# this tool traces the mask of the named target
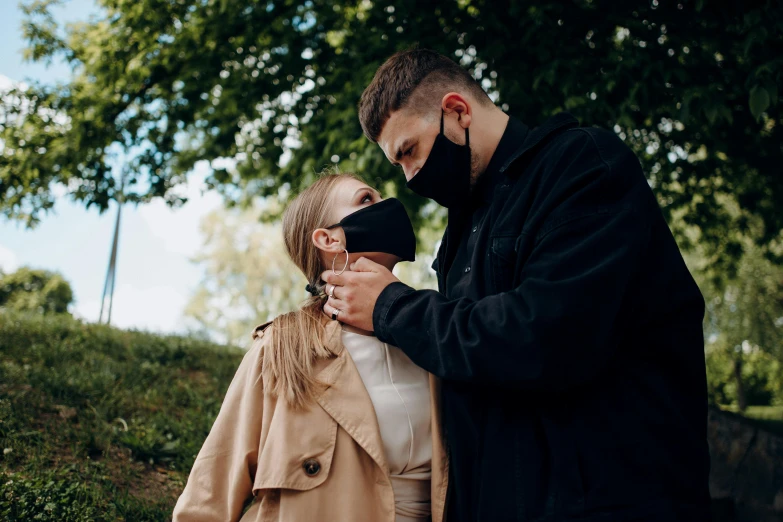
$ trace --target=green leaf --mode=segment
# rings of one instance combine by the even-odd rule
[[[728,106],[724,105],[721,105],[718,110],[720,116],[730,124],[734,123],[733,122],[733,116],[731,110]]]
[[[712,107],[705,107],[704,111],[707,118],[710,124],[714,124],[717,118],[718,114],[718,108],[714,106],[710,106]]]
[[[745,44],[743,50],[743,55],[748,58],[750,50],[755,40],[755,36],[751,33],[746,39]]]
[[[758,120],[763,112],[770,106],[770,97],[768,91],[762,87],[756,86],[750,91],[749,100],[749,104],[751,112],[755,119]]]
[[[684,99],[681,105],[680,117],[679,118],[682,123],[687,123],[690,117],[690,99]]]
[[[770,104],[773,105],[777,104],[778,96],[778,90],[777,85],[773,84],[767,84],[766,89],[768,91],[770,99]]]

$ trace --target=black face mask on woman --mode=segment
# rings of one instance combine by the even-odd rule
[[[458,145],[447,138],[444,133],[444,114],[442,110],[441,116],[440,133],[436,138],[426,162],[416,175],[406,184],[407,188],[419,195],[433,200],[447,208],[453,208],[465,203],[470,196],[471,154],[470,148],[469,129],[465,129],[465,145]]]
[[[397,256],[404,261],[415,261],[416,240],[411,221],[402,203],[393,197],[354,212],[342,219],[339,223],[326,227],[328,229],[342,227],[346,237],[346,248],[350,253],[365,252],[381,252]]]

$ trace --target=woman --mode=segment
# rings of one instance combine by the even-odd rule
[[[283,315],[255,329],[253,346],[246,354],[230,386],[218,416],[194,464],[186,486],[174,510],[174,521],[226,521],[413,522],[427,520],[442,522],[447,479],[446,464],[437,413],[436,382],[398,349],[382,343],[369,332],[359,331],[325,315],[322,308],[332,288],[321,283],[320,275],[326,268],[341,273],[362,255],[390,269],[401,260],[413,261],[416,241],[405,208],[395,199],[381,200],[379,193],[350,174],[331,174],[320,178],[292,202],[283,215],[283,232],[286,251],[308,280],[307,289],[312,295],[299,310]]]

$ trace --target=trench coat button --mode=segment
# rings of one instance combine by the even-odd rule
[[[476,226],[475,225],[472,229],[473,234],[474,233],[477,232],[478,227]]]
[[[471,271],[471,267],[469,266],[464,269],[464,270],[465,273],[469,273]]]
[[[304,461],[303,468],[306,474],[310,476],[314,476],[318,474],[321,470],[321,466],[318,460],[312,458]]]

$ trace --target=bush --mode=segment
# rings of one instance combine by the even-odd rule
[[[11,274],[0,274],[0,310],[5,309],[20,312],[53,313],[68,313],[68,307],[73,300],[73,292],[68,282],[59,274],[42,270],[35,270],[24,267]]]

